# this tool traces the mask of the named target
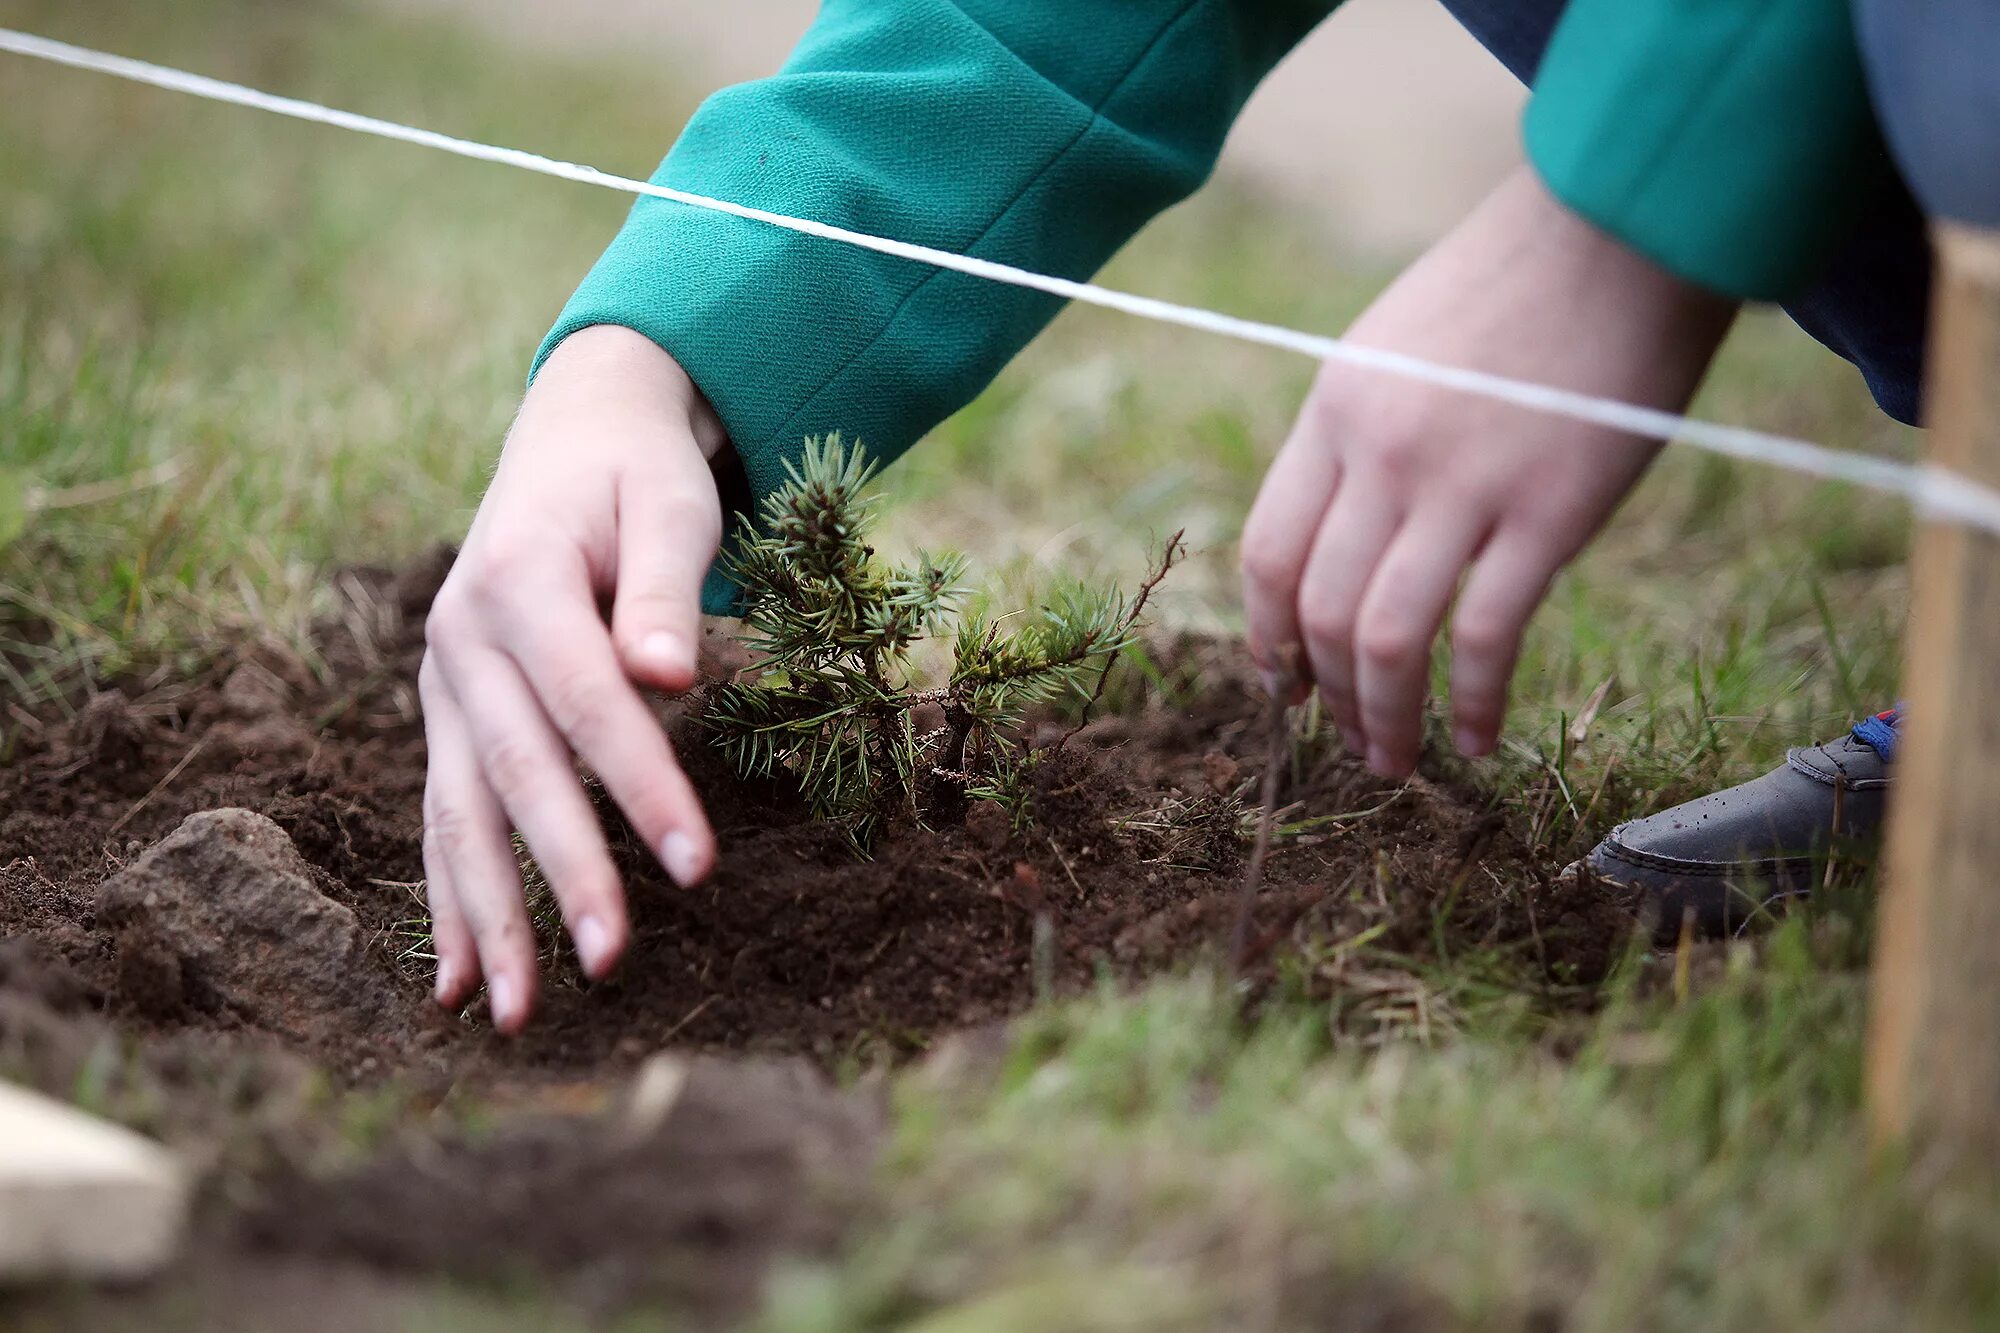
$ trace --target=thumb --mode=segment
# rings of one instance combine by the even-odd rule
[[[691,688],[696,679],[696,655],[700,632],[700,590],[718,548],[721,528],[720,503],[705,474],[693,489],[654,489],[628,480],[619,497],[618,568],[612,615],[613,635],[626,670],[637,682],[675,693]]]

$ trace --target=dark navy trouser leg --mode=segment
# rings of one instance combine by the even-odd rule
[[[1876,94],[1900,163],[1913,180],[1933,168],[1974,174],[1958,159],[1973,151],[1961,123],[1974,119],[1985,127],[1983,174],[1989,186],[2000,179],[2000,153],[1990,151],[2000,111],[1994,81],[2000,78],[2000,0],[1854,0]],[[1902,422],[1919,420],[1931,266],[1925,219],[1906,189],[1892,180],[1869,203],[1853,234],[1814,287],[1784,306],[1806,332],[1857,366],[1884,412]],[[1523,83],[1532,83],[1543,53],[1565,9],[1566,0],[1442,0],[1463,25]],[[1983,100],[1924,85],[1936,45],[1950,45],[1949,26],[1930,18],[1914,22],[1908,15],[1917,10],[1953,12],[1956,31],[1974,37],[1952,54],[1959,81],[1984,79]],[[1948,151],[1927,148],[1934,126],[1958,135]],[[1920,181],[1917,192],[1936,208],[1958,196],[1928,191]],[[1906,136],[1926,146],[1915,151],[1904,143]],[[2000,199],[1982,195],[1993,203],[2000,222]],[[1933,104],[1952,99],[1949,113]]]
[[[1985,0],[1854,0],[1860,43],[1878,116],[1902,173],[1928,214],[1964,223],[2000,228],[2000,4]]]

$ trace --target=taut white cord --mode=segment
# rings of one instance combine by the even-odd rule
[[[2000,533],[2000,492],[1942,467],[1836,450],[1801,439],[1687,417],[1660,410],[1351,344],[1335,339],[1021,269],[1017,267],[736,204],[513,149],[485,145],[0,27],[0,50],[188,94],[570,180],[716,212],[1010,286],[1024,288],[1165,323],[1339,362],[1662,441],[1685,443],[1711,452],[1904,497],[1924,516]]]

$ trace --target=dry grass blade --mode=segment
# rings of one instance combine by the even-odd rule
[[[25,494],[25,507],[30,515],[57,510],[80,508],[109,502],[146,490],[166,485],[178,479],[188,469],[188,459],[177,456],[127,476],[62,488],[28,487]]]
[[[1595,689],[1569,729],[1569,740],[1572,745],[1583,745],[1589,738],[1590,733],[1615,682],[1615,676],[1607,676]]]
[[[107,837],[114,836],[122,830],[189,767],[202,752],[208,743],[209,736],[205,734],[196,741],[171,769],[115,822],[107,832]]]
[[[1268,701],[1265,719],[1267,749],[1260,789],[1257,831],[1232,926],[1228,955],[1231,982],[1239,978],[1246,958],[1249,930],[1274,832],[1278,810],[1278,780],[1288,738],[1286,701],[1298,676],[1295,649],[1286,655],[1278,686]]]

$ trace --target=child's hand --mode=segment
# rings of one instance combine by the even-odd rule
[[[1273,679],[1299,657],[1350,746],[1384,776],[1406,776],[1418,760],[1432,644],[1455,597],[1452,688],[1456,741],[1468,756],[1489,753],[1496,745],[1522,633],[1554,574],[1596,534],[1657,452],[1658,445],[1596,427],[1329,363],[1266,480],[1246,526],[1242,554],[1252,652]],[[1734,304],[1681,281],[1568,211],[1524,169],[1402,277],[1351,329],[1351,342],[1678,411],[1687,402],[1733,317]]]
[[[548,359],[524,404],[465,544],[431,611],[420,681],[429,750],[423,849],[438,960],[437,997],[456,1007],[485,975],[494,1022],[502,1031],[519,1031],[532,1011],[537,956],[510,834],[517,827],[549,880],[587,973],[602,977],[625,949],[629,931],[623,891],[571,757],[586,761],[678,882],[690,886],[709,873],[715,842],[696,796],[634,682],[670,691],[694,684],[701,583],[718,544],[722,515],[709,461],[724,444],[720,424],[680,367],[649,340],[626,329],[600,325],[574,334]]]

